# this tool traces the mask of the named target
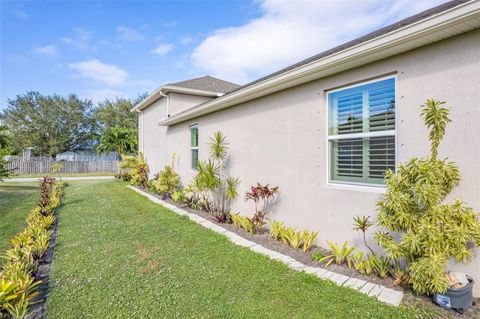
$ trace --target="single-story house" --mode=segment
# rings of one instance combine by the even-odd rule
[[[447,126],[447,133],[440,147],[440,155],[458,163],[462,176],[461,184],[454,189],[451,198],[458,198],[480,212],[480,1],[459,0],[443,4],[326,51],[247,84],[241,86],[208,76],[161,86],[133,109],[139,113],[139,144],[153,175],[171,161],[171,154],[176,153],[175,169],[180,175],[183,185],[187,185],[195,174],[197,162],[208,158],[208,138],[216,131],[222,131],[230,144],[228,169],[229,175],[242,179],[239,190],[242,194],[258,182],[280,187],[280,196],[269,218],[285,222],[288,226],[319,231],[318,243],[322,245],[328,240],[362,247],[360,234],[352,230],[353,217],[357,215],[375,215],[377,201],[381,200],[384,192],[383,174],[386,169],[395,167],[413,157],[423,157],[429,154],[428,132],[420,115],[420,105],[430,98],[446,101],[451,110],[452,123]],[[450,268],[470,274],[480,283],[480,253],[477,249],[473,260],[467,264],[451,263]],[[253,205],[240,198],[233,204],[233,211],[248,215],[253,214]],[[474,295],[480,298],[480,285],[476,284]]]

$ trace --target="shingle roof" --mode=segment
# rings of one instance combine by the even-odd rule
[[[208,76],[201,77],[178,82],[172,83],[168,83],[167,86],[175,86],[187,88],[192,89],[202,90],[215,92],[226,93],[234,90],[240,87],[240,85],[225,81],[214,77]]]

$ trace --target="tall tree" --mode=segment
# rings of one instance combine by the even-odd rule
[[[37,92],[28,92],[23,95],[17,95],[15,99],[7,101],[7,106],[0,117],[13,135],[13,149],[15,153],[20,153],[24,148],[32,147],[33,155],[55,155],[63,151],[84,149],[91,146],[96,137],[95,132],[96,125],[93,116],[93,106],[91,101],[79,99],[74,93],[64,97],[58,95],[44,96]]]
[[[145,98],[148,95],[145,93],[138,96],[136,99],[132,100],[118,97],[113,100],[107,99],[103,102],[100,102],[95,112],[95,118],[97,123],[102,131],[105,131],[114,127],[118,127],[136,129],[137,127],[137,113],[130,111],[134,106]]]

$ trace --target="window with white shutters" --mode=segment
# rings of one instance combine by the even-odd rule
[[[395,78],[386,79],[328,92],[328,112],[329,130],[328,134],[329,148],[329,179],[333,182],[353,183],[382,184],[385,172],[390,169],[395,170]]]

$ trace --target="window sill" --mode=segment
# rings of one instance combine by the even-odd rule
[[[381,185],[382,186],[376,186],[361,184],[336,183],[334,182],[326,182],[328,183],[324,186],[327,188],[343,190],[355,191],[373,193],[384,194],[385,192],[385,186]]]

